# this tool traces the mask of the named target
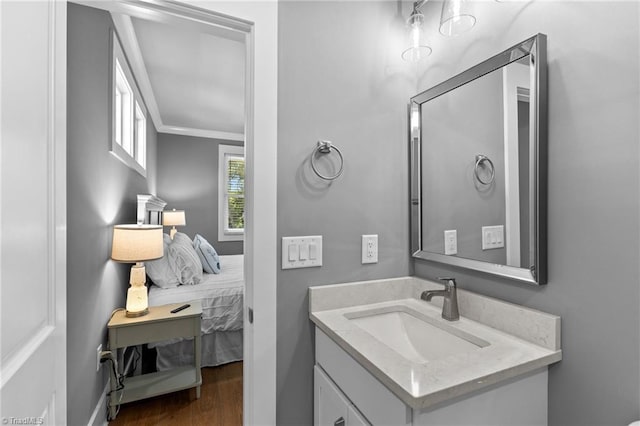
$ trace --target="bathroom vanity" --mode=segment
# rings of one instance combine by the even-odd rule
[[[419,299],[422,291],[443,289],[441,284],[414,277],[400,278],[313,287],[309,289],[310,317],[315,325],[314,425],[480,425],[543,425],[547,423],[547,367],[561,360],[559,317],[462,290],[458,291],[459,321],[446,321],[441,316],[442,299],[429,302]]]

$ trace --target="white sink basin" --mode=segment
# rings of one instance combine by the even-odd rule
[[[454,327],[448,324],[443,320],[435,319],[402,305],[401,305],[344,314],[347,319],[408,360],[417,363],[423,364],[447,356],[478,350],[490,344],[486,341]]]

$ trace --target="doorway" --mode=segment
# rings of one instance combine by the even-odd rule
[[[208,31],[231,31],[242,35],[245,41],[246,69],[245,101],[246,215],[245,238],[245,264],[244,268],[245,288],[243,318],[244,326],[243,417],[245,424],[275,424],[275,309],[276,246],[276,134],[277,112],[276,106],[277,86],[277,3],[213,2],[198,2],[199,8],[184,3],[160,1],[148,2],[125,1],[109,2],[77,1],[77,3],[139,18],[198,28]],[[254,286],[255,277],[260,277],[260,286]]]

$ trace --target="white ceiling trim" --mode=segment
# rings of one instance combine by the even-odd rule
[[[244,134],[202,129],[182,127],[169,125],[164,124],[161,117],[158,106],[143,58],[133,24],[130,16],[117,13],[111,13],[113,22],[135,78],[144,99],[155,128],[157,132],[181,135],[237,141],[244,141]]]
[[[244,134],[210,130],[190,128],[163,125],[156,129],[160,133],[176,134],[180,135],[200,137],[206,138],[227,140],[234,141],[240,141],[244,142]]]

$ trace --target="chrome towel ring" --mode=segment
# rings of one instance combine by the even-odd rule
[[[485,185],[489,185],[494,182],[495,176],[495,170],[494,165],[490,159],[486,156],[481,154],[477,154],[475,158],[475,162],[474,173],[476,178],[481,184]],[[488,167],[490,174],[489,178],[485,180],[482,179],[479,172],[479,167]]]
[[[330,181],[334,180],[339,177],[342,173],[344,168],[344,159],[342,154],[340,150],[334,145],[330,141],[320,140],[312,153],[311,158],[311,164],[312,168],[316,175],[322,179]],[[338,154],[340,162],[340,166],[338,172],[332,176],[326,176],[320,173],[318,170],[315,162],[317,153],[324,154],[329,154],[333,150]]]

